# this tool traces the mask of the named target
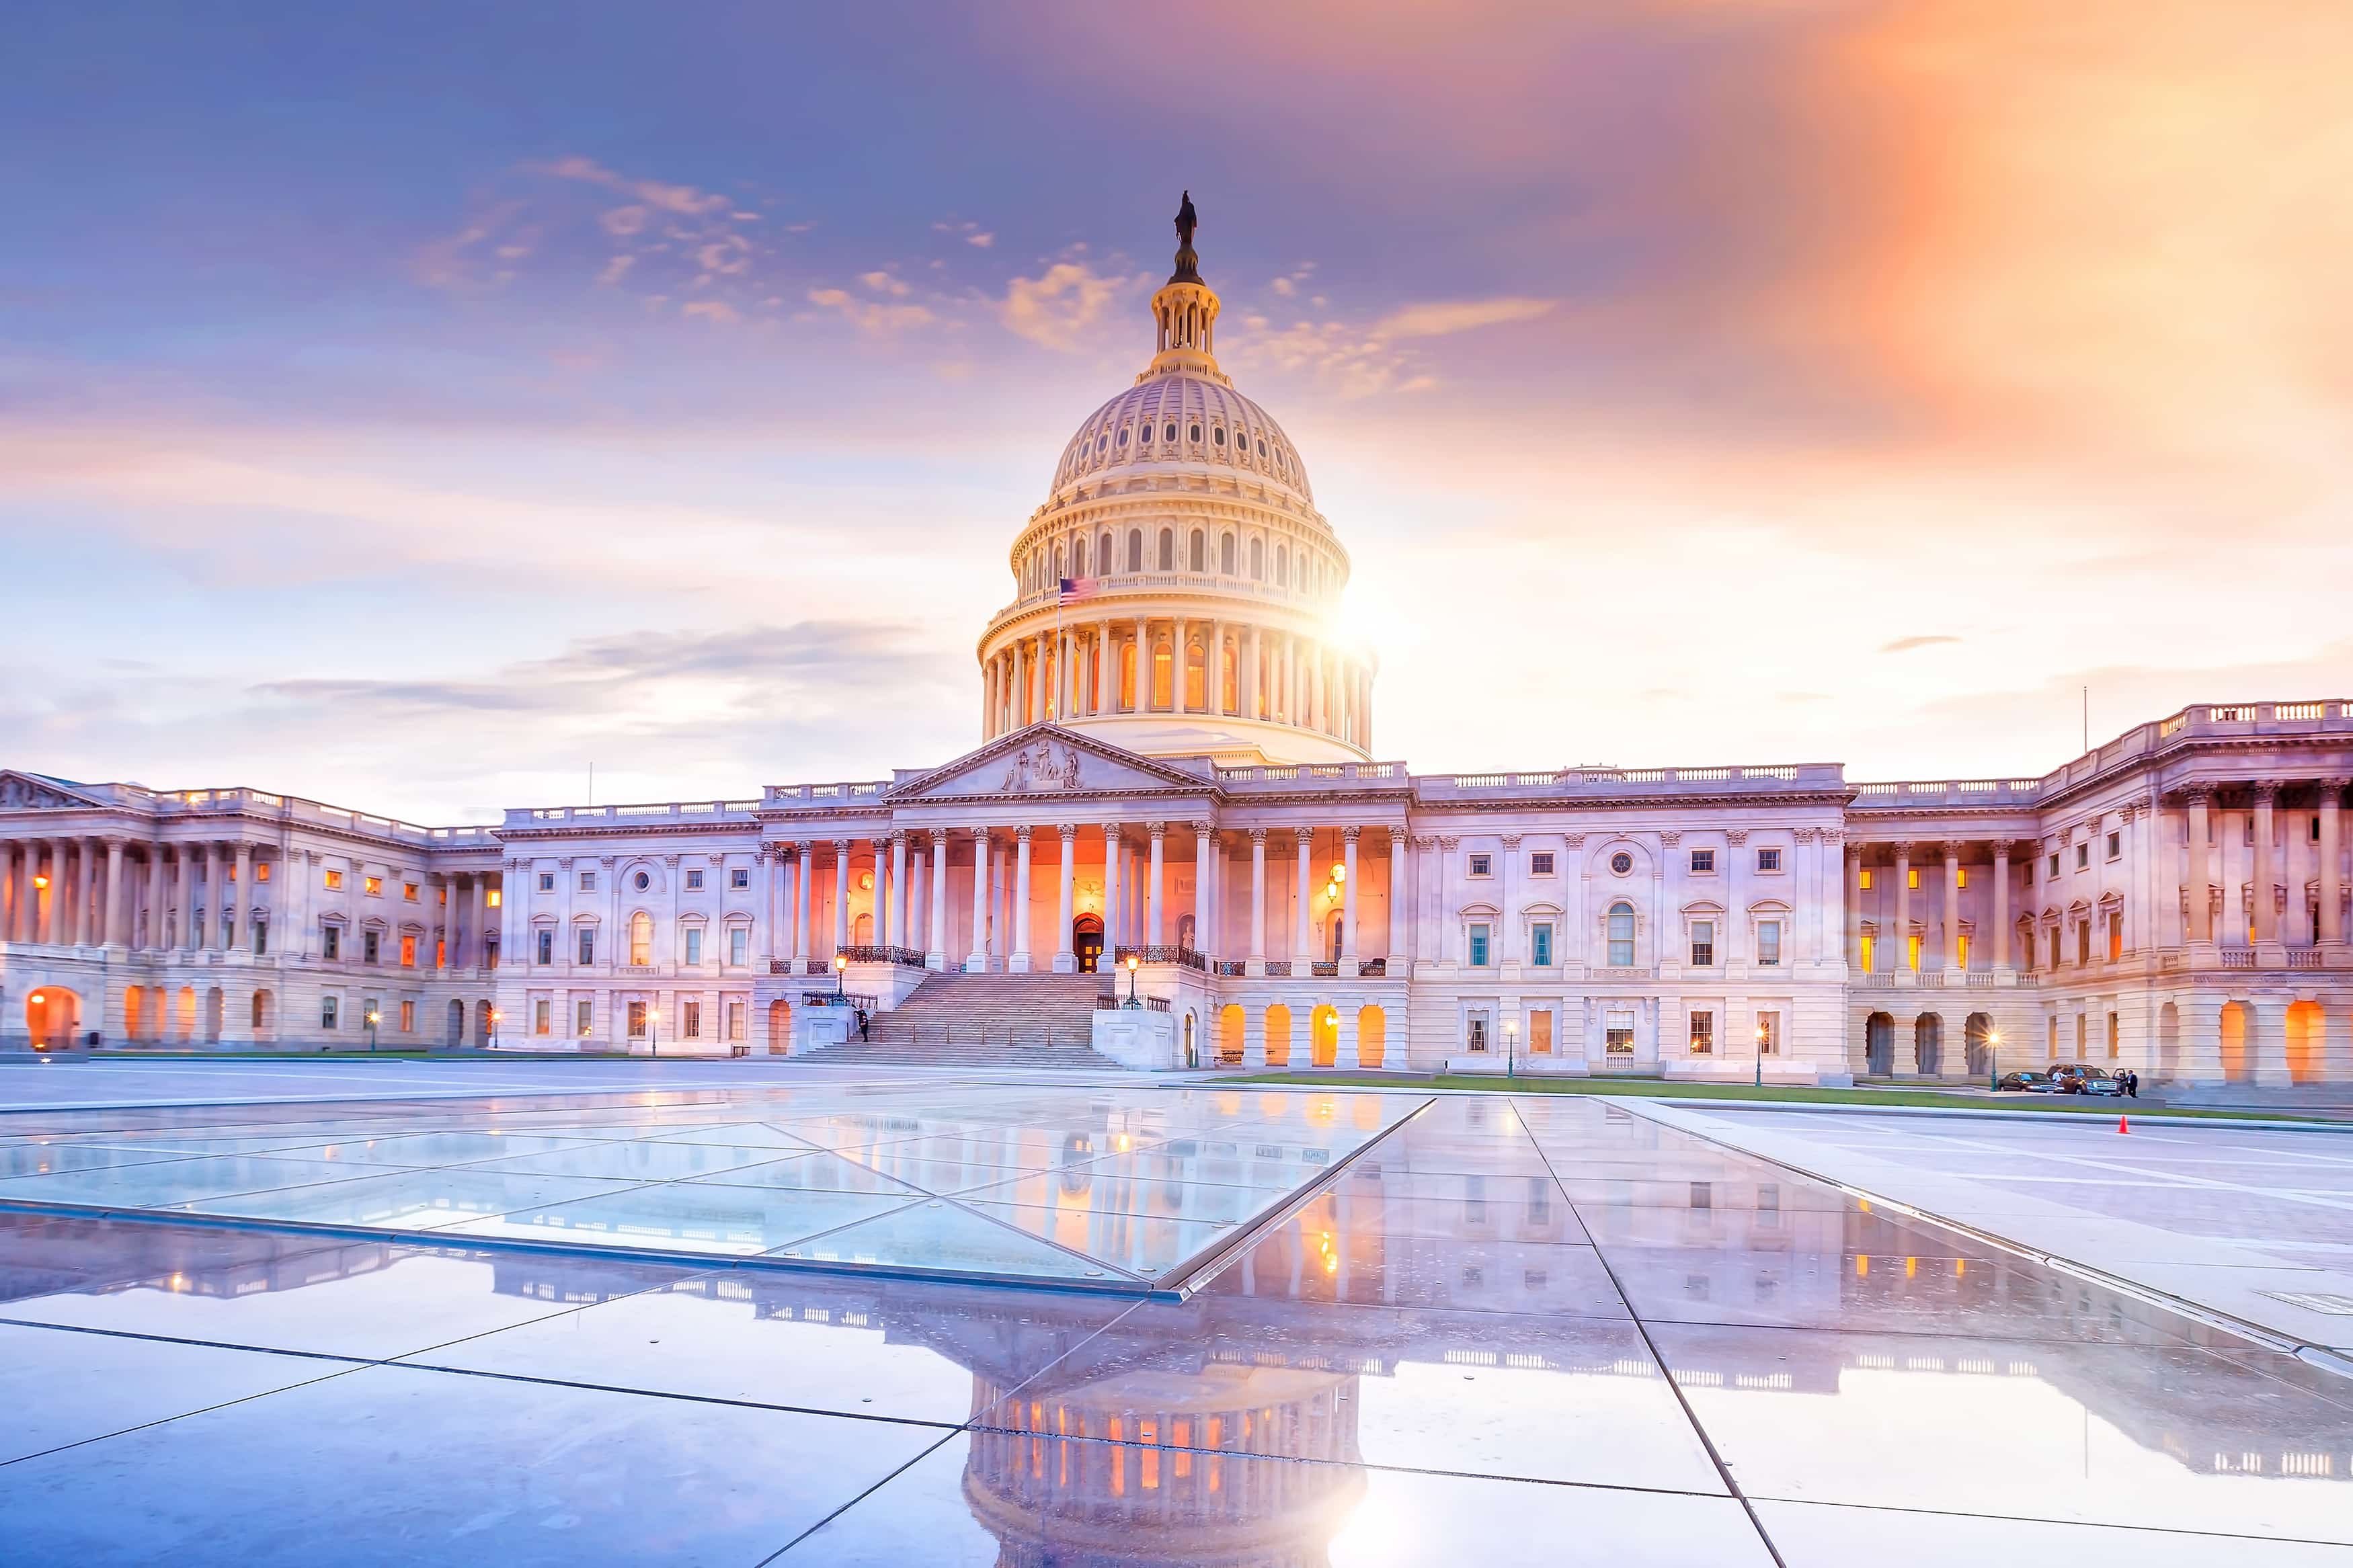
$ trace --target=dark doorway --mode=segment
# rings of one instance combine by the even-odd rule
[[[1866,1024],[1866,1072],[1873,1076],[1887,1076],[1892,1074],[1894,1051],[1893,1019],[1887,1013],[1875,1012],[1869,1016]]]
[[[1097,916],[1082,914],[1073,921],[1072,947],[1077,958],[1078,972],[1084,973],[1098,973],[1103,944],[1103,922]]]

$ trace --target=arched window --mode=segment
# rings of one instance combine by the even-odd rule
[[[1164,637],[1154,646],[1152,681],[1152,706],[1166,710],[1171,706],[1173,688],[1172,653],[1169,642]]]
[[[1188,710],[1205,710],[1208,707],[1206,686],[1205,649],[1201,644],[1188,639],[1186,649],[1186,684],[1184,707]]]
[[[1173,422],[1166,424],[1164,434],[1164,439],[1173,443],[1176,437],[1177,426]]]
[[[1083,577],[1087,575],[1087,540],[1082,536],[1074,542],[1072,548],[1071,576]]]
[[[1058,542],[1053,548],[1052,558],[1053,569],[1048,580],[1059,582],[1061,577],[1068,574],[1064,570],[1064,558],[1063,546]]]
[[[1158,569],[1161,573],[1175,571],[1175,536],[1171,529],[1163,528],[1159,537]]]
[[[1230,714],[1238,712],[1240,689],[1239,678],[1239,644],[1220,641],[1219,701],[1217,705],[1219,710]]]
[[[1280,587],[1288,585],[1288,554],[1287,546],[1278,544],[1275,552],[1274,583]]]
[[[1141,573],[1144,569],[1144,535],[1140,530],[1132,530],[1129,536],[1127,569],[1131,573]]]
[[[1188,428],[1188,440],[1197,445],[1202,441],[1202,426],[1197,422],[1190,425]]]
[[[1223,575],[1233,576],[1236,569],[1236,541],[1232,534],[1227,533],[1221,536],[1219,551],[1219,573]]]
[[[1204,531],[1197,529],[1191,531],[1189,539],[1189,569],[1198,574],[1206,571],[1206,539]]]
[[[1264,551],[1262,539],[1253,538],[1250,544],[1250,574],[1252,580],[1263,580]]]
[[[1131,711],[1137,710],[1137,645],[1131,641],[1120,649],[1119,700],[1122,707]]]
[[[1608,963],[1613,967],[1630,967],[1634,963],[1635,914],[1631,905],[1622,900],[1611,905],[1608,912]]]
[[[652,963],[653,924],[650,915],[640,910],[632,916],[629,925],[629,963],[633,966],[647,966]]]
[[[1113,535],[1108,530],[1100,536],[1096,558],[1098,573],[1108,576],[1114,569],[1114,554]]]

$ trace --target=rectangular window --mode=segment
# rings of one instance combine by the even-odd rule
[[[266,956],[269,951],[269,927],[266,921],[257,921],[253,924],[252,931],[253,951],[257,956]]]
[[[581,1038],[592,1036],[594,1025],[594,1005],[592,1000],[583,999],[575,1002],[575,1035]]]
[[[332,924],[325,924],[322,929],[322,958],[331,961],[340,960],[341,927]]]
[[[1971,950],[1971,937],[1967,933],[1962,933],[1957,936],[1956,966],[1965,970],[1968,968]]]
[[[748,889],[750,885],[750,873],[747,868],[731,868],[729,886],[732,889],[742,890]]]
[[[1492,875],[1492,856],[1485,853],[1472,853],[1468,858],[1468,875],[1474,878],[1484,878]]]
[[[1484,1014],[1472,1014],[1468,1020],[1467,1047],[1471,1052],[1482,1054],[1488,1051],[1488,1021]]]
[[[363,1023],[373,1030],[380,1025],[382,1021],[378,999],[374,997],[366,997],[363,1003]]]
[[[1910,969],[1915,972],[1919,970],[1921,966],[1923,938],[1915,933],[1907,939],[1907,963]]]
[[[2120,911],[2110,911],[2107,923],[2107,957],[2112,963],[2120,961],[2123,955],[2122,929],[2122,916]]]
[[[2046,878],[2053,880],[2061,875],[2060,855],[2055,851],[2049,855]]]
[[[1630,1056],[1634,1050],[1634,1019],[1631,1011],[1611,1011],[1606,1015],[1605,1037],[1606,1053],[1612,1056]]]
[[[685,932],[685,949],[684,963],[689,965],[700,965],[702,961],[702,945],[703,931],[700,928],[689,928]]]
[[[1773,1056],[1780,1053],[1780,1014],[1777,1011],[1764,1011],[1757,1014],[1757,1046],[1760,1056]]]
[[[1874,872],[1873,868],[1860,868],[1860,890],[1866,891],[1873,890],[1874,886]]]
[[[447,942],[437,939],[434,950],[437,968],[447,967]]]
[[[1715,1020],[1713,1010],[1697,1010],[1690,1014],[1690,1029],[1689,1047],[1690,1054],[1696,1056],[1713,1055],[1715,1044]]]
[[[377,964],[381,958],[381,933],[372,931],[363,932],[363,962],[369,964]]]
[[[1875,973],[1875,936],[1866,933],[1860,938],[1860,969],[1865,973]]]
[[[1554,1033],[1554,1013],[1549,1009],[1535,1009],[1528,1016],[1529,1054],[1536,1056],[1549,1056],[1553,1053]]]
[[[1530,873],[1534,876],[1551,876],[1555,874],[1556,858],[1552,852],[1532,852],[1530,858]]]
[[[1539,967],[1549,967],[1554,963],[1553,946],[1553,926],[1549,921],[1534,923],[1531,927],[1531,964]]]
[[[541,965],[551,965],[553,962],[553,949],[554,931],[542,929],[535,933],[534,963]]]
[[[502,889],[491,889],[486,892],[485,902],[487,908],[500,908],[502,904]]]
[[[2075,868],[2080,871],[2087,868],[2089,862],[2089,843],[2079,843],[2075,847]]]
[[[701,1005],[699,1001],[690,1000],[681,1004],[681,1037],[700,1039]]]
[[[726,1037],[731,1042],[742,1042],[744,1038],[744,1004],[739,1001],[731,1001],[726,1005]]]
[[[729,934],[729,964],[738,967],[743,967],[748,964],[748,928],[739,927],[731,928]]]
[[[689,868],[685,874],[685,887],[691,890],[699,890],[704,888],[704,871],[700,868]]]
[[[2111,861],[2119,860],[2121,854],[2121,832],[2109,832],[2105,838],[2105,858]]]
[[[1713,967],[1715,960],[1714,949],[1714,924],[1711,920],[1693,922],[1691,933],[1691,964],[1694,967]]]
[[[343,887],[344,873],[339,869],[330,868],[324,871],[324,886],[326,890],[340,891]]]
[[[254,867],[256,883],[268,883],[271,877],[271,868],[269,863],[257,860]]]
[[[1757,850],[1757,868],[1759,872],[1778,872],[1781,868],[1781,850],[1778,847],[1764,847]]]
[[[1969,875],[1968,867],[1963,866],[1955,868],[1956,887],[1966,889],[1969,885]]]
[[[553,872],[543,872],[538,874],[538,890],[542,892],[552,892],[554,889],[555,878]]]
[[[2021,861],[2020,866],[2022,883],[2030,887],[2034,883],[2033,863],[2031,859]]]
[[[2120,1017],[2118,1013],[2111,1011],[2106,1014],[2107,1057],[2112,1061],[2120,1058]]]
[[[595,962],[595,927],[580,927],[577,935],[577,963],[581,965],[592,965]]]
[[[338,1029],[339,1005],[339,997],[331,994],[322,996],[321,1006],[321,1026],[323,1030],[332,1031]]]
[[[365,876],[364,879],[364,892],[365,896],[374,897],[380,896],[383,889],[382,878],[375,876]]]
[[[596,873],[592,870],[584,870],[578,873],[577,889],[583,892],[594,892],[596,887]]]
[[[1487,967],[1490,960],[1491,929],[1487,923],[1472,923],[1469,929],[1469,964],[1473,967]]]
[[[416,968],[418,938],[413,934],[402,934],[399,942],[399,962],[402,967]]]
[[[399,1028],[401,1033],[415,1033],[416,1004],[414,1000],[404,999],[399,1005]]]
[[[2054,971],[2060,966],[2061,957],[2061,933],[2058,928],[2052,927],[2049,932],[2048,945],[2049,952],[2049,967]]]
[[[2077,925],[2078,940],[2078,949],[2077,961],[2080,965],[2086,965],[2090,963],[2092,926],[2087,919]]]
[[[552,1030],[552,1002],[546,999],[536,999],[533,1004],[533,1035],[543,1037],[550,1036]]]
[[[1919,868],[1906,868],[1906,886],[1908,889],[1916,890],[1921,887]]]
[[[1781,960],[1781,922],[1777,920],[1760,921],[1757,930],[1757,961],[1760,966],[1779,966]]]
[[[1690,870],[1694,874],[1711,874],[1715,869],[1715,852],[1712,848],[1694,848],[1690,854]]]
[[[403,883],[403,897],[406,901],[414,903],[420,901],[420,885],[414,882]]]

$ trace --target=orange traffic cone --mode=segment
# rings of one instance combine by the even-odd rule
[[[2120,1115],[2117,1131],[2121,1134],[2129,1134],[2128,1120],[2125,1116]]]

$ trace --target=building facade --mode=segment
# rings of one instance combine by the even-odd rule
[[[977,643],[981,746],[958,760],[873,781],[770,786],[742,801],[512,809],[498,827],[427,828],[249,789],[166,792],[0,772],[0,1045],[437,1046],[769,1054],[810,1047],[833,993],[868,998],[883,1016],[918,1005],[929,975],[1095,973],[1133,954],[1131,986],[1177,1022],[1183,1060],[1312,1068],[1476,1068],[1830,1082],[1858,1075],[1958,1079],[2067,1059],[2183,1082],[2353,1080],[2353,974],[2342,808],[2353,769],[2353,705],[2342,700],[2191,706],[2035,778],[1853,784],[1830,763],[1417,775],[1373,749],[1375,660],[1329,630],[1350,563],[1282,429],[1218,368],[1218,306],[1187,237],[1152,306],[1155,349],[1137,380],[1082,422],[1007,557],[1016,591]]]

